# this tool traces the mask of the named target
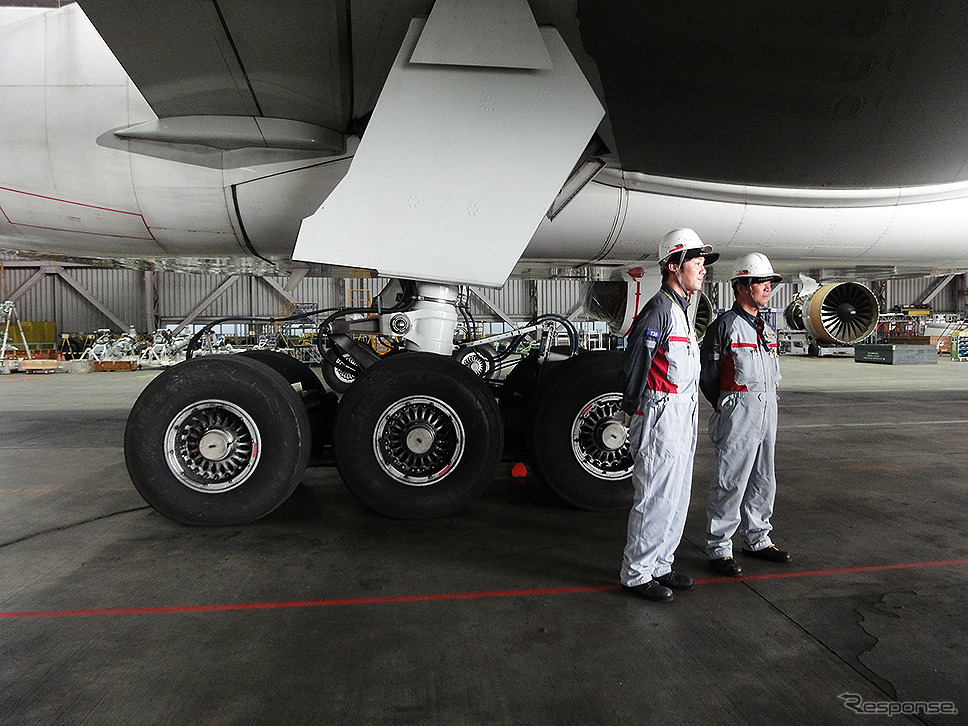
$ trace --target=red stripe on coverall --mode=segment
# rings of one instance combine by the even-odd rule
[[[671,393],[678,393],[678,387],[670,382],[668,375],[669,363],[666,352],[662,347],[658,347],[654,356],[648,373],[646,385],[647,389],[660,392]]]

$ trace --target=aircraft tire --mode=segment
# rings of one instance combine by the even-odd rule
[[[124,436],[125,461],[132,481],[143,498],[160,513],[183,524],[215,526],[249,523],[271,512],[287,499],[298,484],[307,465],[313,436],[305,406],[286,378],[261,361],[238,355],[212,355],[189,360],[163,372],[144,389],[129,415]]]
[[[331,457],[330,448],[333,440],[333,422],[338,399],[336,394],[327,390],[324,384],[308,365],[288,354],[277,351],[264,349],[255,349],[242,352],[238,354],[264,363],[280,374],[291,384],[300,383],[303,391],[301,398],[309,416],[313,439],[310,466],[322,463],[330,463]]]
[[[581,509],[598,510],[625,508],[632,502],[631,465],[625,428],[608,420],[621,406],[619,375],[622,351],[593,351],[575,356],[557,365],[537,386],[529,404],[529,415],[532,461],[539,478],[568,503]]]
[[[409,352],[385,358],[364,371],[342,397],[336,415],[334,448],[338,471],[346,485],[360,500],[379,513],[396,518],[418,519],[445,516],[460,510],[478,498],[491,483],[503,449],[503,421],[494,395],[483,381],[453,359],[431,353]]]
[[[307,364],[286,353],[265,349],[254,349],[240,352],[238,355],[260,361],[279,373],[291,384],[300,383],[304,391],[317,391],[321,393],[325,393],[325,387],[320,379]]]

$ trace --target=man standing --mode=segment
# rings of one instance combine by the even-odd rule
[[[770,538],[775,492],[774,454],[777,423],[777,387],[780,380],[776,333],[759,315],[772,293],[772,284],[781,280],[764,254],[752,253],[739,258],[733,265],[731,279],[735,302],[731,309],[720,315],[707,330],[702,345],[700,389],[715,409],[709,421],[709,434],[717,452],[716,473],[710,487],[707,508],[707,554],[711,568],[721,575],[739,577],[743,569],[732,556],[732,537],[739,527],[745,555],[777,563],[790,561],[790,554],[775,547]]]
[[[706,263],[711,264],[720,256],[691,229],[675,229],[664,236],[660,246],[662,285],[658,293],[648,301],[632,325],[622,363],[623,389],[622,411],[631,421],[629,432],[633,462],[634,503],[630,513],[621,578],[622,585],[649,601],[664,602],[674,599],[672,589],[687,590],[693,586],[692,577],[672,571],[673,555],[681,539],[689,501],[698,421],[699,346],[687,316],[688,297],[702,288]]]

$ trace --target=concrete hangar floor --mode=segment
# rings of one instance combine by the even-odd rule
[[[713,456],[701,425],[692,502],[676,568],[697,577],[697,587],[662,605],[644,602],[615,586],[625,535],[626,512],[576,512],[531,480],[499,476],[483,498],[460,515],[433,521],[396,521],[377,516],[356,502],[332,469],[311,469],[289,503],[250,526],[202,529],[174,524],[146,506],[127,479],[121,445],[127,410],[154,373],[3,376],[0,385],[0,724],[45,724],[701,724],[968,723],[968,632],[964,604],[968,598],[968,485],[968,365],[941,359],[937,365],[891,366],[784,357],[778,452],[777,543],[795,554],[788,566],[743,560],[746,578],[728,581],[707,571],[702,545],[705,493]]]

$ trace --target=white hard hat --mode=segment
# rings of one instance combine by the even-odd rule
[[[769,260],[763,253],[750,253],[739,258],[733,263],[731,276],[732,280],[743,279],[741,280],[754,279],[761,281],[779,282],[783,278],[775,272]]]
[[[704,256],[706,264],[712,264],[720,257],[719,253],[714,253],[711,245],[704,244],[696,232],[688,228],[680,228],[669,232],[661,239],[659,251],[660,262],[665,264],[674,263],[680,263],[688,259],[699,256]]]

